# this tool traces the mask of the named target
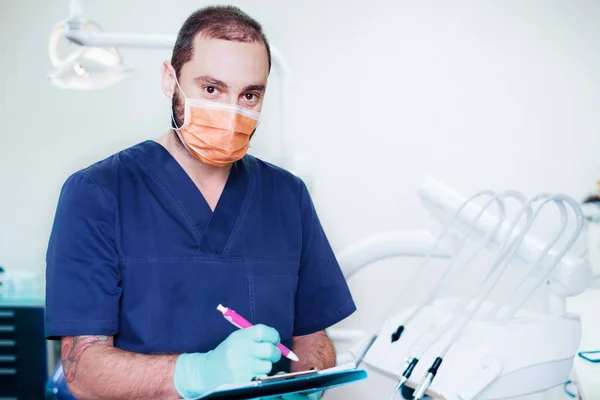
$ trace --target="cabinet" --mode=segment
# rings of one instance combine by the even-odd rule
[[[53,343],[45,341],[44,334],[44,309],[43,300],[23,302],[0,298],[0,400],[35,400],[44,398],[44,387],[49,375],[49,368],[53,368],[57,360],[54,354],[54,350],[48,347]]]

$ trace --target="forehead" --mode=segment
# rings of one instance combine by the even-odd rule
[[[194,49],[192,59],[182,67],[181,76],[185,79],[193,79],[198,76],[207,75],[222,81],[233,87],[257,84],[265,84],[269,73],[268,55],[265,45],[261,42],[240,42],[207,38],[200,34],[194,40]]]

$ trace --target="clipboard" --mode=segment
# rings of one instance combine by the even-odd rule
[[[213,390],[193,399],[194,400],[245,400],[280,396],[284,394],[289,394],[298,393],[307,394],[318,392],[359,381],[367,378],[367,372],[352,365],[350,368],[342,366],[330,368],[322,371],[315,370],[303,371],[295,373],[277,375],[244,383],[223,385],[218,387]]]

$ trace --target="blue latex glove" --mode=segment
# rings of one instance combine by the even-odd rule
[[[194,398],[220,385],[224,384],[250,381],[253,377],[267,374],[271,371],[273,363],[280,360],[281,354],[276,346],[280,341],[279,333],[274,329],[263,325],[256,325],[250,328],[235,331],[215,349],[207,353],[184,353],[179,356],[176,363],[174,378],[174,384],[179,394],[184,398]]]

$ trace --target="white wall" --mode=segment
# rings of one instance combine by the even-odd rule
[[[314,199],[336,251],[364,237],[389,228],[427,228],[427,217],[417,199],[415,190],[424,177],[431,174],[466,194],[485,187],[522,189],[528,196],[541,191],[561,191],[580,199],[600,177],[600,112],[600,54],[598,50],[600,3],[593,0],[569,2],[558,1],[416,2],[385,0],[356,1],[314,0],[295,1],[240,0],[236,3],[262,22],[273,45],[285,53],[293,71],[293,85],[289,94],[290,127],[296,154],[308,161]],[[46,54],[47,39],[54,23],[67,16],[67,1],[0,0],[0,177],[0,265],[43,271],[45,250],[60,186],[70,173],[130,145],[160,135],[168,126],[169,104],[160,91],[160,62],[170,56],[166,51],[122,50],[123,56],[137,68],[133,75],[118,85],[99,92],[79,93],[60,91],[50,86],[45,78],[51,70]],[[86,14],[103,25],[106,30],[175,33],[189,12],[207,3],[196,1],[84,0]],[[401,282],[403,275],[390,264],[377,267],[375,273],[351,283],[361,310],[349,321],[349,325],[368,325],[377,313],[372,296],[377,285]],[[275,157],[276,132],[265,130],[255,140],[254,151]],[[376,380],[338,398],[367,398],[375,384],[385,394],[389,388]],[[275,115],[277,102],[273,92],[268,110]]]

